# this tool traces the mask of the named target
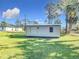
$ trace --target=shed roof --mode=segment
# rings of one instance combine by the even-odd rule
[[[33,27],[40,26],[38,27],[47,26],[62,26],[59,24],[27,24],[26,27]]]

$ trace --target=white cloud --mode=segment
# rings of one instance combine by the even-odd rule
[[[16,8],[12,8],[14,9],[9,9],[4,12],[3,11],[2,17],[4,18],[8,18],[8,19],[16,17],[20,14],[20,9]]]

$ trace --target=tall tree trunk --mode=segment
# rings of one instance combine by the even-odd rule
[[[65,33],[69,32],[68,31],[67,21],[68,19],[68,15],[66,13],[66,28]]]
[[[68,31],[68,8],[66,6],[66,20],[65,18],[66,24],[66,28],[65,32],[67,35]]]
[[[72,29],[72,26],[74,18],[71,18],[70,16],[69,23],[69,34]]]
[[[67,34],[67,27],[68,29],[67,22],[67,16],[65,22],[66,20],[66,23],[65,34]]]
[[[72,23],[69,23],[69,29],[68,33],[70,33],[72,29]]]

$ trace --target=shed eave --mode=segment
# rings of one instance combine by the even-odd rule
[[[30,24],[28,25],[27,23],[26,27],[28,27],[32,26],[30,27],[35,26],[41,26],[39,27],[44,26],[62,26],[59,24]]]

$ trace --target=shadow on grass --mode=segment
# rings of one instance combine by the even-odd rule
[[[26,36],[22,35],[9,35],[10,38],[26,38]]]
[[[8,37],[13,38],[25,38],[29,39],[27,38],[34,39],[50,39],[48,40],[53,39],[58,39],[58,37],[42,37],[30,36],[22,35],[16,34],[12,34],[14,35],[8,35]]]
[[[18,44],[22,44],[20,46],[16,46],[17,48],[21,48],[24,52],[23,51],[24,55],[23,53],[24,59],[79,59],[79,53],[75,52],[75,50],[79,50],[79,47],[75,47],[71,48],[73,45],[68,44],[70,45],[66,44],[60,44],[63,42],[58,42],[58,41],[50,43],[46,42],[42,42],[32,41],[25,41],[21,43],[16,43]]]

